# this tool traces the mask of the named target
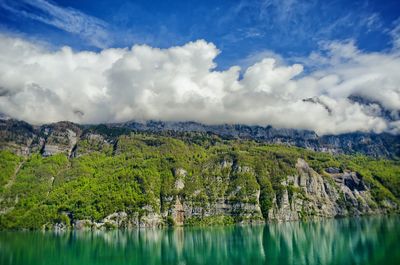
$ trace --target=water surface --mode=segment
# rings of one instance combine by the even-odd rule
[[[0,232],[0,264],[37,265],[77,264],[81,265],[102,264],[106,265],[127,264],[249,264],[311,264],[373,264],[396,265],[400,264],[400,216],[372,217],[330,220],[310,222],[296,222],[255,226],[243,226],[192,228],[158,229],[144,229],[129,231],[89,232],[68,232],[64,233],[42,232]]]

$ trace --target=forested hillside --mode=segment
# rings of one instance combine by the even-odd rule
[[[3,149],[0,154],[0,228],[5,229],[61,229],[150,227],[173,225],[200,225],[242,223],[258,223],[266,221],[284,221],[341,216],[391,213],[399,211],[400,187],[400,161],[379,159],[358,155],[335,155],[282,145],[272,145],[250,140],[224,140],[217,136],[204,133],[184,132],[171,136],[152,133],[133,133],[120,128],[111,129],[104,126],[91,127],[83,130],[65,125],[46,131],[42,145],[39,140],[36,147],[25,153],[18,151],[22,143],[11,134],[3,138]]]

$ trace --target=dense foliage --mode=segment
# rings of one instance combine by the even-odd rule
[[[229,195],[226,200],[245,202],[254,202],[256,190],[260,190],[260,203],[262,212],[265,218],[275,195],[279,196],[283,188],[281,182],[289,175],[296,174],[295,165],[298,158],[303,158],[316,170],[323,174],[326,168],[333,167],[357,171],[369,184],[378,203],[388,197],[397,201],[400,197],[400,162],[392,160],[378,160],[362,156],[335,156],[325,153],[319,153],[299,148],[276,145],[268,145],[250,141],[226,140],[204,134],[184,134],[179,137],[174,137],[146,134],[121,134],[114,143],[95,138],[79,141],[77,148],[77,157],[69,158],[63,153],[43,158],[40,154],[34,154],[24,159],[7,151],[0,151],[0,227],[10,229],[22,228],[35,229],[47,224],[61,222],[69,223],[71,217],[64,213],[72,213],[74,219],[88,219],[97,221],[114,212],[124,211],[130,214],[145,211],[143,206],[151,206],[156,212],[164,209],[172,203],[163,199],[177,194],[199,205],[214,201],[219,197]],[[230,223],[237,221],[227,217],[217,217],[201,220],[188,220],[188,224]],[[185,181],[184,189],[178,191],[173,187],[178,177],[183,177]],[[186,173],[181,176],[175,172],[179,169],[184,169]],[[239,169],[233,172],[232,165]],[[235,192],[238,186],[242,188]]]

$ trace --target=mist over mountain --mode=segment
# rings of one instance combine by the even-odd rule
[[[10,143],[19,145],[17,153],[29,153],[33,150],[45,152],[47,140],[52,133],[60,134],[61,142],[68,142],[68,148],[70,153],[79,139],[90,133],[99,133],[109,141],[115,142],[121,134],[128,135],[133,132],[144,132],[181,138],[186,133],[212,136],[213,135],[229,140],[252,140],[265,143],[302,147],[310,150],[326,152],[334,154],[362,154],[374,157],[400,158],[400,136],[387,133],[369,133],[359,132],[336,135],[326,135],[320,136],[311,130],[281,129],[270,126],[252,126],[236,124],[207,125],[193,122],[135,121],[120,123],[93,125],[81,125],[68,122],[61,122],[37,126],[31,125],[23,121],[3,117],[0,121],[0,141],[4,148],[8,148]],[[72,131],[74,135],[74,140],[70,139]]]

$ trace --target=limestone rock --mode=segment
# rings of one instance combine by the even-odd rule
[[[347,171],[343,172],[338,169],[329,168],[325,171],[328,177],[323,177],[312,169],[303,159],[298,159],[296,166],[298,175],[293,176],[289,176],[283,184],[286,188],[283,193],[282,197],[278,202],[277,198],[274,199],[273,206],[269,211],[269,220],[282,221],[292,221],[307,218],[329,218],[339,216],[355,215],[376,214],[383,210],[377,208],[370,191],[368,187],[362,179],[357,173]],[[389,203],[389,207],[394,209],[398,206],[393,203]],[[289,190],[296,190],[289,196]]]

